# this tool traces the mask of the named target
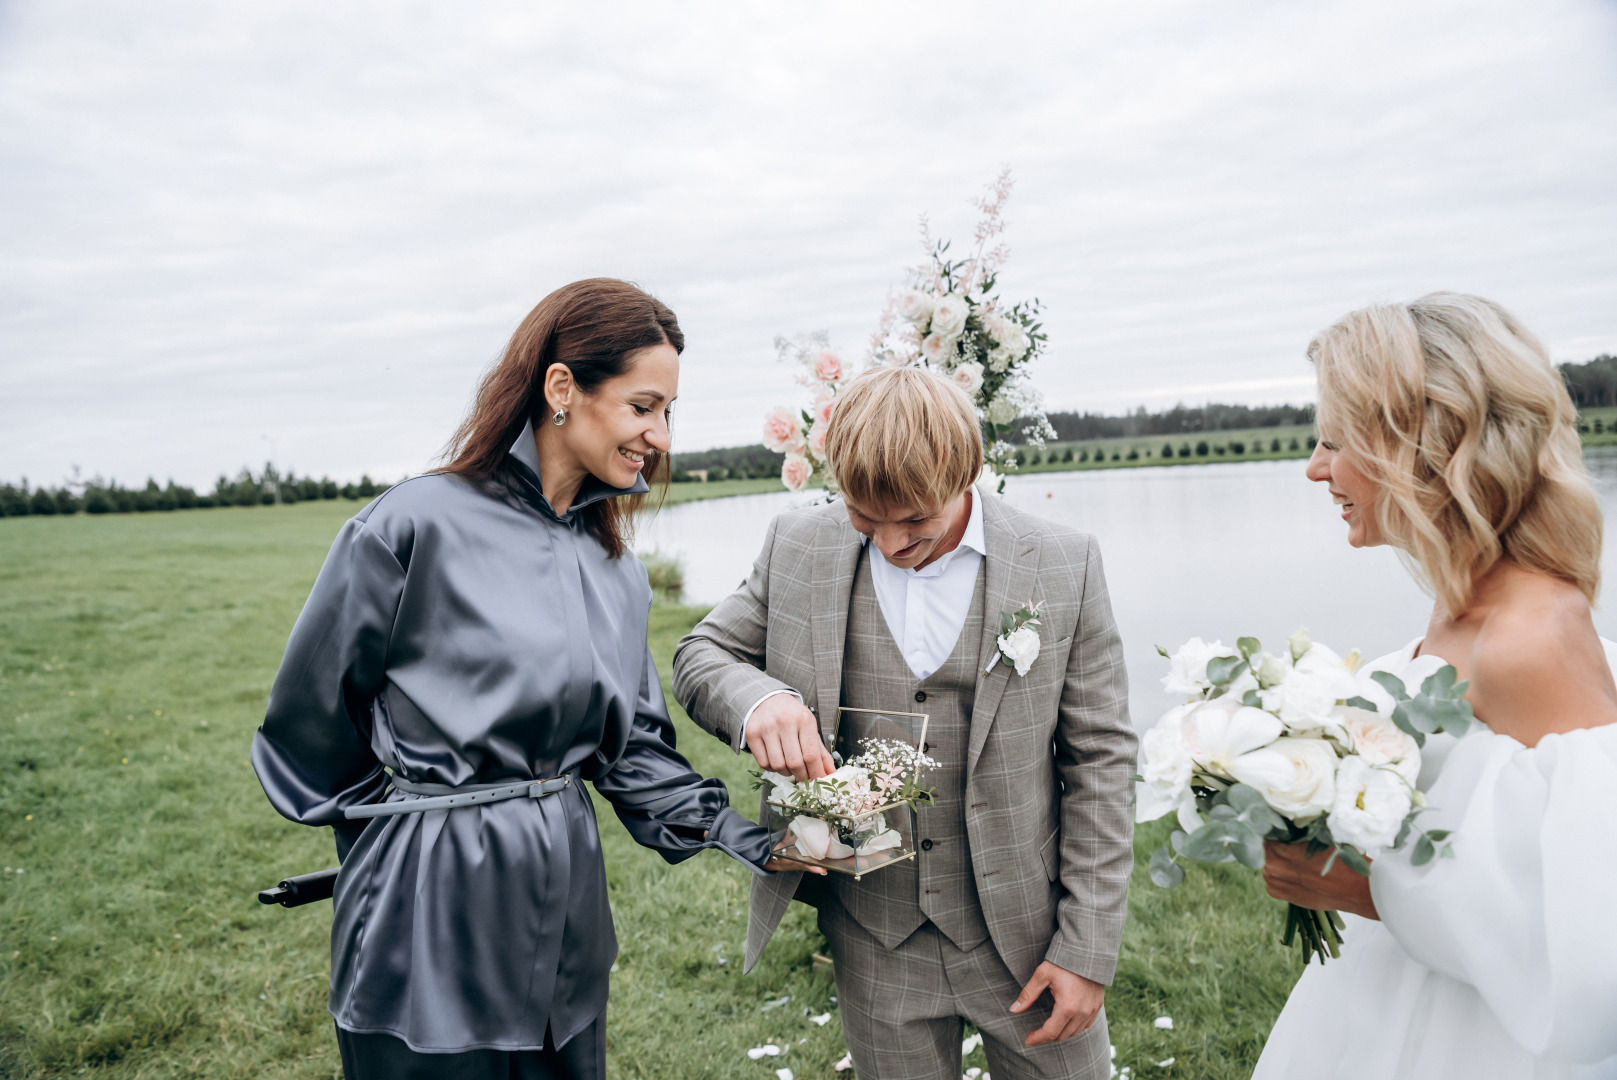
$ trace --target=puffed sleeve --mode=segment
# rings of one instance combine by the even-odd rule
[[[1453,855],[1415,868],[1406,852],[1389,853],[1373,863],[1371,889],[1381,920],[1402,948],[1420,964],[1473,986],[1514,1041],[1534,1056],[1593,1063],[1617,1056],[1617,938],[1610,931],[1617,905],[1617,724],[1550,735],[1530,749],[1507,737],[1481,730],[1458,740],[1429,796],[1433,809],[1421,818],[1422,827],[1454,829]]]
[[[270,802],[285,817],[306,825],[336,825],[342,855],[365,824],[345,821],[344,808],[377,800],[385,784],[385,775],[369,744],[370,704],[383,687],[389,639],[406,574],[390,546],[358,517],[348,522],[337,536],[293,631],[272,689],[265,719],[253,741],[251,760]]]
[[[637,843],[658,851],[670,864],[678,862],[707,847],[721,849],[760,875],[771,850],[770,830],[745,818],[728,805],[728,793],[721,779],[701,777],[675,749],[675,734],[652,656],[648,647],[635,717],[622,754],[610,769],[594,781],[596,790],[610,802],[622,822]]]

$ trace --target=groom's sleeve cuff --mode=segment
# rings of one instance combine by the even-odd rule
[[[746,713],[738,729],[735,748],[738,753],[747,749],[746,744],[746,728],[754,712],[769,698],[783,694],[789,694],[801,701],[801,695],[794,690],[788,689],[778,689],[769,692],[757,700]]]
[[[1059,930],[1047,950],[1045,959],[1059,967],[1101,985],[1108,986],[1114,981],[1117,960],[1117,950],[1102,951],[1080,945],[1072,945],[1065,941]]]

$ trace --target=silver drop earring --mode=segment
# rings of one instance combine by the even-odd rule
[[[566,414],[564,410],[558,409],[552,416],[551,421],[554,426],[560,427],[566,422]]]

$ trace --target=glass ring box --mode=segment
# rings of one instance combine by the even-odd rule
[[[845,708],[839,708],[831,740],[839,768],[829,776],[802,784],[766,773],[762,822],[779,836],[776,853],[785,858],[860,878],[869,872],[915,858],[915,803],[930,803],[930,791],[923,785],[927,768],[936,764],[925,757],[928,714]]]

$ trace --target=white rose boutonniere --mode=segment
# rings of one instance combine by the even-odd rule
[[[996,639],[997,651],[985,670],[989,671],[1001,660],[1014,667],[1018,676],[1025,676],[1039,654],[1041,642],[1036,629],[1040,621],[1041,609],[1035,608],[1030,603],[1012,612],[1003,612],[1001,618],[1002,633]]]

